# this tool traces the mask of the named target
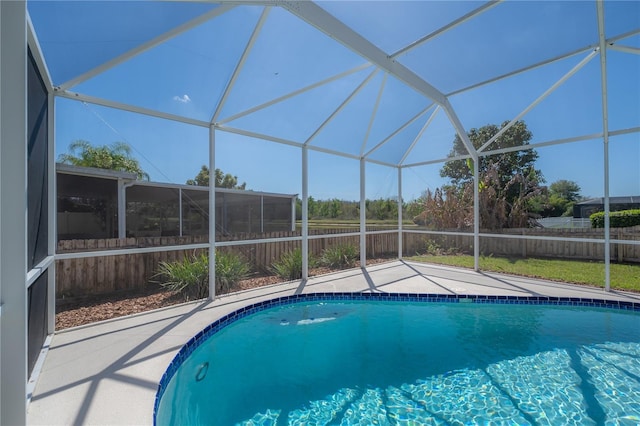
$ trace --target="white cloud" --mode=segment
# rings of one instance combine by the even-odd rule
[[[191,102],[191,101],[190,97],[186,94],[182,95],[184,96],[175,96],[174,95],[173,100],[176,101],[183,103],[187,103]]]

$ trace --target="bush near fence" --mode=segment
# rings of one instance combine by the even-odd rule
[[[133,292],[159,285],[152,281],[161,261],[169,262],[181,259],[187,254],[193,254],[193,249],[158,252],[56,260],[56,298],[89,296],[119,292]],[[491,237],[480,237],[480,251],[482,255],[518,257],[547,257],[601,261],[604,257],[604,244],[587,242],[531,240]],[[188,236],[184,237],[149,237],[118,239],[67,240],[58,242],[57,254],[79,252],[204,243],[208,242],[208,236]],[[435,244],[446,251],[473,254],[473,235],[440,235],[405,232],[403,236],[403,256],[409,256],[425,253],[427,246]],[[230,247],[218,247],[217,251],[231,251],[242,254],[253,266],[256,272],[269,273],[272,264],[284,254],[300,246],[301,241],[274,241],[276,242],[244,244]],[[326,235],[322,238],[309,239],[309,254],[319,256],[325,248],[341,244],[350,244],[359,248],[359,236],[340,236],[345,233],[358,232],[360,228],[341,228],[329,230],[309,230],[309,236]],[[506,229],[501,231],[500,235],[604,239],[603,229]],[[367,258],[394,256],[398,253],[398,232],[366,235]],[[640,246],[611,243],[611,260],[621,262],[640,262]],[[254,239],[279,238],[301,236],[299,231],[235,235],[232,239],[238,241]],[[620,240],[640,240],[640,227],[610,229],[610,238]],[[232,238],[219,239],[228,241]]]
[[[128,291],[137,291],[159,285],[154,282],[154,276],[157,272],[159,263],[180,260],[186,255],[196,253],[201,250],[186,249],[159,252],[89,257],[56,261],[56,298],[79,297]],[[117,239],[66,240],[58,242],[57,254],[80,252],[168,246],[204,243],[208,243],[208,236],[167,237],[148,237]],[[271,267],[283,254],[301,246],[301,241],[274,241],[276,242],[241,244],[234,246],[217,247],[217,251],[231,251],[243,255],[252,266],[257,273],[270,273]],[[309,230],[309,236],[331,233],[327,238],[309,239],[309,253],[319,256],[325,248],[341,244],[351,244],[359,248],[359,236],[341,236],[341,234],[360,231],[358,229],[340,229],[331,230]],[[367,235],[367,256],[372,257],[397,253],[397,233]],[[239,241],[257,239],[299,237],[301,231],[281,231],[272,233],[235,234],[231,237],[221,237],[218,241]]]
[[[626,210],[610,212],[610,228],[616,228],[631,227],[640,225],[640,209],[634,209],[630,210]],[[604,228],[605,224],[605,212],[595,212],[590,217],[591,224],[593,228]]]

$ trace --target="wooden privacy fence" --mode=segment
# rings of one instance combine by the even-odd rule
[[[160,263],[180,260],[201,250],[186,249],[178,250],[120,255],[98,256],[69,259],[60,259],[56,261],[56,297],[61,298],[139,290],[155,284],[157,271]],[[183,237],[150,237],[111,239],[68,240],[58,242],[57,250],[58,254],[116,249],[156,247],[204,243],[208,243],[208,236],[187,236]],[[301,241],[274,241],[276,242],[242,244],[217,248],[218,252],[229,251],[242,254],[257,272],[268,272],[273,264],[279,260],[283,254],[301,247]],[[309,239],[309,254],[318,257],[326,248],[340,244],[349,244],[359,247],[359,236],[344,236],[340,234],[358,232],[359,229],[340,228],[333,230],[309,230],[309,236],[331,233],[331,235],[316,239]],[[397,232],[388,234],[367,235],[367,256],[373,257],[397,252]],[[253,234],[236,234],[231,238],[220,238],[219,241],[236,241],[241,244],[243,240],[295,237],[301,236],[300,231],[281,231],[277,232]]]
[[[596,242],[584,241],[578,239],[604,239],[604,230],[588,228],[559,229],[537,228],[525,228],[523,229],[506,229],[499,231],[485,231],[497,236],[480,236],[480,254],[485,255],[516,257],[532,257],[603,261],[605,254],[605,244]],[[428,240],[445,250],[450,250],[473,254],[473,235],[443,235],[404,233],[403,242],[403,254],[408,255],[426,252]],[[620,243],[610,243],[610,257],[612,261],[634,263],[640,263],[640,245],[636,245]],[[610,240],[640,241],[640,226],[629,228],[611,228],[610,233]],[[541,239],[517,239],[517,237],[538,237],[571,238],[579,241],[557,241]]]
[[[73,259],[60,259],[56,261],[56,298],[82,296],[139,290],[152,285],[160,263],[178,260],[194,253],[192,249],[134,254],[88,257]],[[548,257],[602,261],[604,257],[604,244],[595,242],[534,240],[492,237],[480,237],[480,252],[484,255],[519,257]],[[187,236],[183,237],[150,237],[115,239],[67,240],[58,242],[57,254],[127,248],[155,247],[203,243],[208,241],[208,236]],[[301,241],[275,241],[266,243],[255,243],[218,247],[218,251],[231,251],[242,254],[253,266],[256,271],[265,272],[285,253],[300,247]],[[403,255],[410,256],[425,252],[428,245],[468,253],[473,253],[473,237],[469,235],[439,235],[404,232],[403,237]],[[327,248],[340,244],[350,244],[359,248],[359,236],[344,236],[340,234],[358,232],[359,228],[344,228],[332,230],[309,230],[309,253],[313,256],[319,256]],[[599,239],[605,238],[602,229],[508,229],[501,231],[500,236],[530,236]],[[393,256],[398,254],[398,232],[366,235],[367,257]],[[611,244],[611,258],[615,261],[640,263],[640,245]],[[238,234],[220,241],[238,241],[256,239],[299,237],[300,231],[282,231],[262,234]],[[611,239],[624,240],[640,240],[640,226],[635,228],[611,229]],[[316,235],[325,235],[321,238],[312,238]]]

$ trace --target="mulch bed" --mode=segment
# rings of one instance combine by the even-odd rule
[[[183,296],[174,292],[164,290],[159,286],[151,286],[141,291],[83,298],[65,299],[56,301],[56,331],[100,321],[170,306],[184,302]],[[257,276],[239,282],[234,291],[246,290],[282,282],[285,281],[277,276]],[[337,271],[326,267],[309,269],[310,276],[315,276]],[[367,260],[368,265],[386,262],[390,260],[385,258]],[[358,261],[355,267],[359,267]]]

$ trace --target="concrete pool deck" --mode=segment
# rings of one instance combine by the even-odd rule
[[[244,306],[264,300],[296,294],[327,292],[384,292],[526,296],[574,297],[640,302],[640,294],[613,291],[606,294],[602,289],[499,274],[482,272],[403,261],[395,261],[360,269],[347,270],[311,278],[305,284],[299,281],[269,286],[222,296],[211,302],[203,301],[190,303],[120,318],[58,332],[53,337],[28,408],[28,425],[59,425],[104,424],[114,425],[151,424],[155,396],[159,381],[175,354],[192,336],[217,319]]]

